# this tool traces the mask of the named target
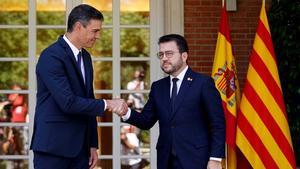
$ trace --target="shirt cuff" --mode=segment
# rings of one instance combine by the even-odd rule
[[[131,114],[131,109],[129,107],[127,112],[123,117],[122,115],[122,120],[125,121],[129,119]]]
[[[104,111],[105,111],[107,107],[106,101],[107,100],[103,99],[104,103]]]
[[[222,160],[222,158],[210,157],[210,160],[215,161],[221,162]]]

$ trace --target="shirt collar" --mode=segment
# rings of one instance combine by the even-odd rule
[[[77,56],[80,51],[78,48],[76,48],[66,36],[65,34],[63,37],[63,38],[69,46],[71,49],[75,57],[77,57]]]
[[[176,78],[180,79],[178,80],[181,81],[182,81],[187,71],[188,67],[187,65],[180,73]],[[172,79],[175,77],[171,75],[170,74],[171,79],[170,77],[170,79],[172,83]]]

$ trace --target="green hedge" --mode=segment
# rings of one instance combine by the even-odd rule
[[[300,16],[300,0],[272,0],[272,4],[268,12],[269,22],[276,55],[277,55],[279,72],[283,91],[290,128],[294,149],[296,157],[297,165],[300,166],[300,82]]]

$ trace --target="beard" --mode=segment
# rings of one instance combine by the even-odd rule
[[[161,65],[161,69],[166,73],[172,75],[174,74],[184,66],[183,61],[181,60],[176,61],[178,62],[172,63],[168,61],[164,61]]]

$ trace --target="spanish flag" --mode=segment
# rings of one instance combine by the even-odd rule
[[[263,2],[259,20],[249,64],[247,76],[241,101],[240,108],[238,115],[238,123],[236,141],[238,147],[254,169],[295,169],[296,167],[294,154],[288,123],[282,92],[280,81],[278,73],[276,59],[267,18],[264,1]]]
[[[212,77],[214,78],[216,88],[217,88],[220,94],[222,99],[223,109],[225,114],[226,124],[226,135],[227,151],[226,156],[227,162],[227,167],[230,169],[235,169],[236,167],[235,139],[236,133],[236,128],[237,110],[239,103],[240,94],[239,90],[239,86],[237,78],[237,74],[235,62],[233,55],[230,35],[229,31],[229,27],[227,19],[227,13],[225,8],[223,4],[221,13],[220,24],[218,35],[217,43],[215,53],[212,73]]]

